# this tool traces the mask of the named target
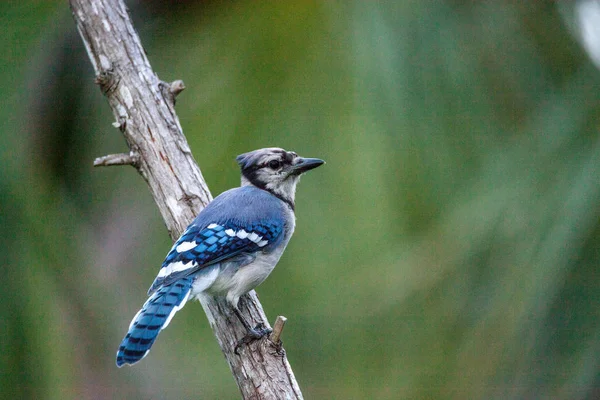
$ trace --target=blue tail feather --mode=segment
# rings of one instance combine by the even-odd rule
[[[134,364],[143,358],[149,351],[161,330],[167,326],[175,313],[184,306],[189,296],[193,281],[193,278],[187,277],[174,282],[167,286],[162,287],[152,294],[132,321],[128,332],[122,342],[118,350],[116,363],[119,368],[125,364]]]

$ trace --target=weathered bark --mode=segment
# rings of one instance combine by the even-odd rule
[[[116,119],[114,125],[120,128],[130,148],[130,153],[107,156],[96,160],[95,165],[133,165],[146,180],[173,240],[177,238],[197,214],[211,199],[211,195],[186,141],[174,108],[175,96],[184,88],[181,80],[170,84],[162,82],[152,70],[138,36],[130,21],[126,7],[122,0],[70,0],[72,12],[96,74],[96,81],[107,98]],[[276,344],[265,338],[242,348],[239,356],[234,353],[236,342],[246,333],[223,299],[207,299],[202,301],[202,305],[233,374],[245,399],[301,399],[302,395],[280,343]],[[260,322],[270,326],[255,293],[251,293],[240,300],[240,310],[256,324]],[[200,395],[203,388],[197,388]]]

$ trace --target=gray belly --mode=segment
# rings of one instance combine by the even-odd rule
[[[284,235],[282,242],[276,249],[267,253],[261,251],[255,254],[238,256],[233,260],[212,266],[203,274],[198,276],[192,290],[192,295],[197,296],[206,293],[215,296],[225,296],[230,303],[237,307],[239,297],[247,293],[262,283],[272,271],[283,253],[295,228],[295,217],[292,211],[286,207],[286,221]]]
[[[253,261],[245,265],[240,266],[240,262],[225,262],[220,264],[219,272],[213,284],[206,289],[205,292],[214,295],[220,295],[225,296],[230,303],[236,305],[239,297],[260,285],[268,276],[272,271],[279,260],[284,249],[281,248],[268,254],[262,253],[257,254]]]

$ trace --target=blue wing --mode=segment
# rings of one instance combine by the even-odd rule
[[[206,267],[225,260],[230,259],[242,253],[254,252],[273,244],[277,242],[283,229],[283,224],[275,221],[263,221],[254,224],[242,225],[234,222],[218,223],[212,223],[206,226],[190,225],[174,245],[163,263],[158,275],[147,293],[151,294],[162,286],[166,286],[178,280],[188,276]]]

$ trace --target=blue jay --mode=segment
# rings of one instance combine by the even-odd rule
[[[294,203],[296,187],[302,173],[322,165],[325,161],[314,158],[303,158],[292,152],[277,148],[265,148],[239,155],[236,159],[241,168],[241,187],[228,190],[217,197],[203,209],[172,247],[148,292],[149,298],[132,320],[129,329],[118,350],[116,364],[120,367],[124,364],[134,364],[146,356],[161,330],[167,327],[175,313],[185,305],[188,300],[204,295],[224,296],[247,331],[247,335],[238,342],[238,346],[268,334],[270,331],[260,326],[252,328],[237,308],[239,298],[263,282],[275,267],[291,237],[295,227]]]

